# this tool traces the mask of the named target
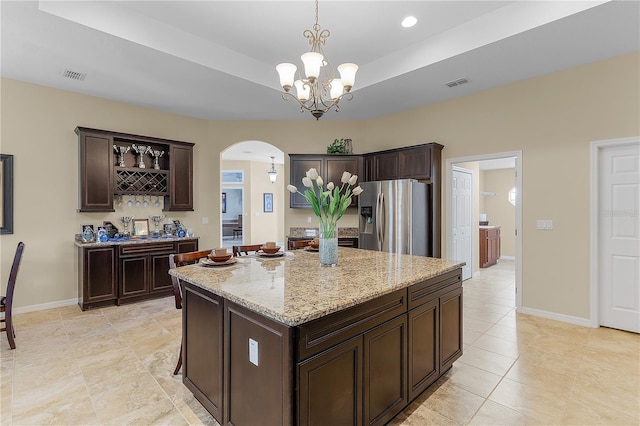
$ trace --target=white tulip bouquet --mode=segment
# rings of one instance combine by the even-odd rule
[[[298,193],[304,196],[306,200],[310,203],[315,214],[318,218],[321,226],[321,230],[324,230],[326,236],[332,236],[337,225],[337,221],[341,218],[352,201],[352,196],[356,196],[364,191],[359,185],[352,189],[357,182],[358,176],[345,171],[342,176],[340,185],[336,185],[332,182],[327,183],[326,189],[323,189],[324,181],[315,168],[312,168],[306,172],[306,176],[302,179],[302,183],[307,189],[302,193],[293,185],[288,185],[287,188],[291,193]]]

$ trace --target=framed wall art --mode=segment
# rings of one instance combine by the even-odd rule
[[[263,209],[265,213],[272,213],[273,211],[273,193],[265,193],[263,194],[264,202],[264,209]]]

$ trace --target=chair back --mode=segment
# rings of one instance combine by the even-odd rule
[[[291,250],[296,249],[303,248],[309,245],[309,244],[312,240],[310,239],[308,240],[289,240],[288,243],[288,249]]]
[[[169,254],[169,261],[170,269],[190,264],[197,263],[202,258],[206,258],[213,250],[201,250],[198,251],[174,254]],[[180,285],[178,278],[172,275],[171,276],[175,301],[176,309],[182,309],[182,297]]]
[[[25,246],[24,242],[19,242],[17,246],[8,280],[7,289],[4,306],[5,306],[5,312],[11,313],[14,291],[18,273],[21,261]]]
[[[251,252],[255,252],[259,251],[264,244],[255,244],[253,245],[245,245],[233,246],[233,256],[241,256],[244,252],[244,255],[248,255],[250,251]]]

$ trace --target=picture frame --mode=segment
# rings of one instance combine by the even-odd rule
[[[13,198],[13,155],[5,154],[0,154],[0,234],[13,234],[14,223]]]
[[[273,193],[263,193],[263,202],[264,206],[263,211],[266,213],[272,213],[273,211]]]
[[[133,234],[131,235],[138,236],[148,236],[149,234],[149,223],[148,219],[133,219]]]
[[[226,213],[227,209],[226,200],[226,192],[222,192],[221,199],[221,207],[222,213]]]

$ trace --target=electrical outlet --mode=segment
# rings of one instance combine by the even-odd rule
[[[311,223],[312,220],[311,217],[307,217],[307,222],[310,223]]]
[[[250,338],[249,339],[249,359],[251,363],[257,366],[259,365],[259,361],[258,342]]]
[[[202,224],[208,224],[209,220],[208,217],[202,217]]]

